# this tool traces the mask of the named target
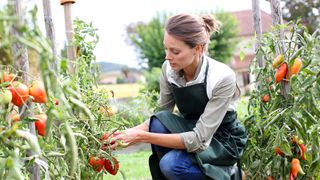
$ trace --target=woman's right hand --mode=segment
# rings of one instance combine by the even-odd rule
[[[116,149],[120,147],[120,148],[124,148],[137,143],[141,142],[140,140],[143,133],[147,133],[145,131],[140,129],[134,128],[129,128],[131,129],[127,129],[122,132],[118,133],[111,138],[111,142],[114,142],[111,147]]]

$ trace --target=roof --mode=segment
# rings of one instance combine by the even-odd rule
[[[236,18],[238,21],[240,30],[239,35],[240,36],[252,36],[255,34],[254,27],[253,18],[253,14],[252,10],[245,10],[241,11],[237,11],[231,12]],[[267,31],[271,30],[272,24],[272,18],[271,14],[269,14],[261,10],[261,19],[262,29],[262,33],[269,32]]]

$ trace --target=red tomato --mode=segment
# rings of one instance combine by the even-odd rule
[[[305,145],[303,144],[299,144],[299,146],[301,153],[300,152],[301,158],[302,160],[306,160],[305,153],[307,149]]]
[[[55,98],[54,99],[54,103],[57,107],[59,104],[59,99]]]
[[[103,169],[105,161],[104,159],[100,157],[100,158],[92,156],[88,159],[90,160],[88,161],[89,163],[95,171],[99,172]]]
[[[303,174],[305,174],[302,169],[300,163],[300,161],[298,159],[294,158],[293,158],[291,163],[290,176],[291,177],[295,178],[296,176],[297,178],[298,173]]]
[[[116,175],[119,169],[119,164],[118,160],[114,157],[112,157],[112,161],[113,163],[110,162],[110,160],[106,159],[104,165],[105,170],[111,174],[112,175]]]
[[[268,178],[267,176],[265,180],[273,180],[273,177],[272,176],[268,176]]]
[[[31,85],[29,89],[29,95],[33,97],[33,102],[41,103],[45,103],[47,101],[47,97],[44,85],[42,81],[34,81]]]
[[[281,64],[275,74],[275,78],[277,84],[278,83],[286,76],[288,68],[288,65],[286,63],[282,63],[284,64]]]
[[[278,147],[275,148],[275,153],[283,157],[286,155],[281,151],[282,150]]]
[[[33,116],[38,119],[35,122],[35,126],[37,131],[40,136],[45,136],[46,132],[46,127],[47,115],[45,114],[41,114]]]
[[[301,68],[302,64],[302,60],[300,58],[296,58],[294,61],[293,65],[290,67],[290,74],[291,75],[287,74],[287,78],[290,78],[292,75],[297,74],[298,74]]]
[[[15,74],[4,72],[3,77],[3,81],[6,82],[10,82],[14,80],[16,76]],[[0,84],[1,82],[1,77],[0,79]]]
[[[11,91],[12,95],[12,103],[17,106],[19,107],[27,100],[29,95],[29,91],[28,87],[24,84],[20,82],[16,81],[13,81],[10,86],[7,87],[7,89]]]
[[[269,102],[270,98],[271,97],[267,94],[263,96],[262,99],[262,100],[264,103]]]

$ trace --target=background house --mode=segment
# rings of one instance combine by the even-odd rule
[[[245,10],[241,11],[230,12],[235,16],[238,21],[240,31],[238,35],[240,39],[237,50],[234,52],[234,56],[230,63],[231,68],[236,72],[237,76],[237,80],[242,90],[242,92],[247,93],[250,89],[250,84],[252,81],[252,77],[250,76],[249,67],[251,62],[255,57],[254,42],[255,34],[252,10]],[[272,27],[272,19],[271,14],[261,11],[262,33],[268,32]],[[240,53],[242,50],[245,54],[245,58],[242,60],[240,60]]]
[[[122,64],[118,64],[109,62],[99,62],[100,69],[101,73],[98,82],[100,84],[124,84],[131,83],[144,82],[145,80],[143,76],[143,73],[139,70],[134,68],[130,68],[127,66]]]

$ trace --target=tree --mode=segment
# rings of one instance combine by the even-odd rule
[[[301,18],[301,23],[305,25],[311,34],[312,33],[319,27],[320,22],[320,1],[318,0],[303,0],[305,1],[297,0],[281,0],[286,3],[285,4],[283,8],[283,18],[288,21],[293,20],[297,20],[295,19]]]
[[[221,22],[221,26],[219,32],[213,34],[210,38],[210,43],[208,48],[208,52],[210,56],[217,60],[225,63],[229,63],[233,55],[233,54],[238,42],[238,38],[236,38],[239,31],[237,19],[232,15],[228,13],[222,12],[220,12],[215,14],[216,18]]]
[[[130,24],[127,28],[127,34],[129,42],[135,47],[139,55],[140,61],[139,59],[141,65],[147,65],[149,71],[154,67],[161,67],[165,57],[165,53],[163,47],[163,43],[164,25],[167,18],[169,17],[167,13],[162,13],[153,18],[150,22],[145,23],[141,22]],[[214,34],[211,38],[211,42],[209,45],[209,55],[216,59],[225,63],[228,63],[232,56],[237,43],[236,37],[237,35],[237,24],[236,20],[231,14],[227,13],[220,12],[216,14],[217,19],[223,22],[219,32]]]
[[[139,64],[143,66],[143,65],[147,65],[150,71],[153,67],[160,67],[163,62],[165,57],[165,53],[163,48],[163,44],[164,24],[168,16],[164,13],[162,14],[157,14],[157,16],[153,18],[150,22],[146,23],[141,22],[130,24],[127,28],[127,33],[130,43],[135,47],[139,54]]]

